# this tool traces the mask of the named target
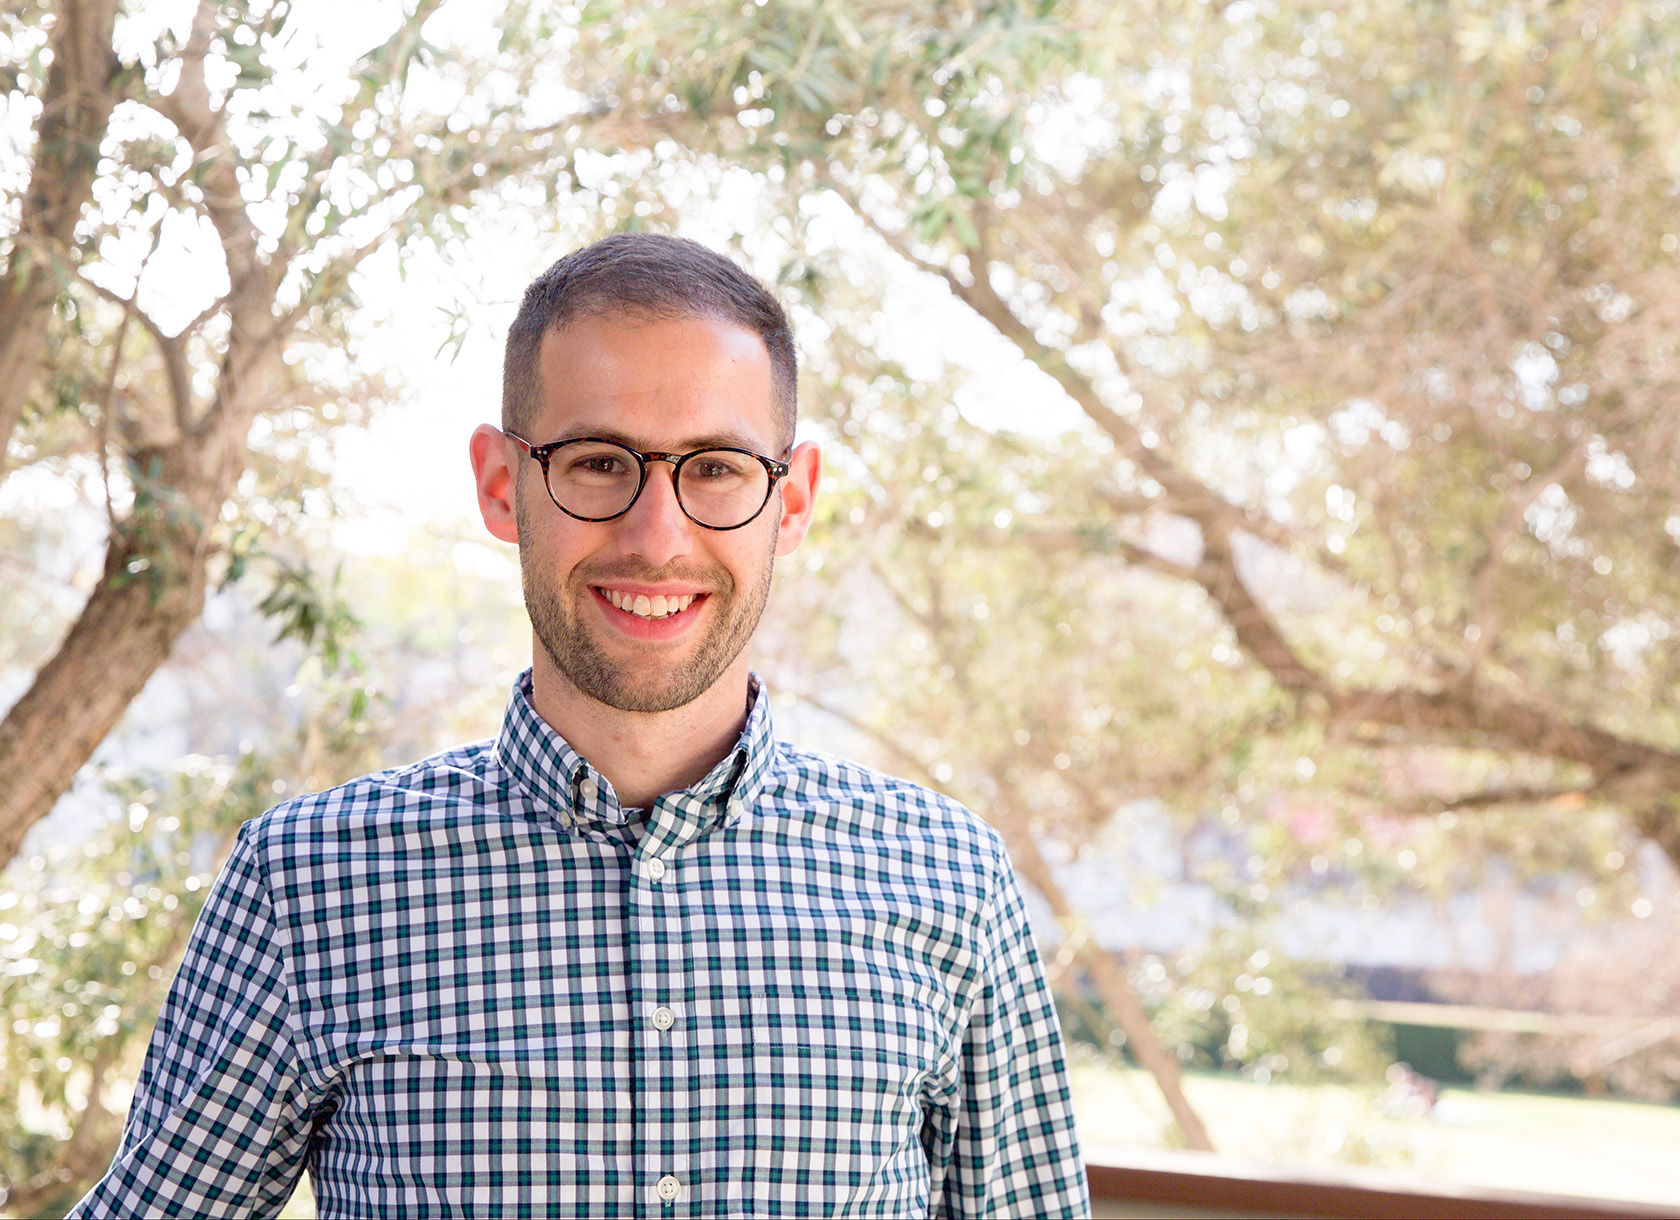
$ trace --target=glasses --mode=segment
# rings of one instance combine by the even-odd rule
[[[511,432],[505,433],[539,463],[550,498],[560,510],[577,519],[593,523],[615,519],[629,511],[647,483],[649,462],[662,461],[672,464],[672,482],[679,507],[689,519],[706,529],[722,531],[740,528],[755,519],[767,504],[776,482],[788,474],[789,464],[743,448],[715,447],[684,453],[642,452],[606,438],[583,437],[534,446]]]

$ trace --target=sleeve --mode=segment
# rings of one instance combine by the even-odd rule
[[[71,1210],[70,1217],[152,1216],[275,1217],[282,1211],[303,1168],[312,1128],[291,1031],[287,970],[281,934],[246,824],[196,923],[181,965],[164,1002],[147,1051],[118,1151],[105,1177]]]
[[[945,1146],[945,1165],[934,1164],[934,1215],[945,1217],[1089,1217],[1090,1209],[1085,1172],[1076,1133],[1059,1023],[1013,871],[1003,856],[998,891],[984,912],[979,975],[963,1047],[959,1095],[944,1116],[950,1128],[934,1143]]]

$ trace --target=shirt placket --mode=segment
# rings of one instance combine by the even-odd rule
[[[603,1092],[598,1102],[606,1107],[602,1117],[607,1170],[604,1179],[581,1182],[576,1197],[566,1196],[558,1202],[557,1212],[561,1213],[633,1215],[643,1194],[635,1151],[641,1145],[637,1104],[639,1066],[634,1053],[637,1043],[635,891],[633,850],[622,846],[623,815],[608,793],[609,785],[586,762],[573,756],[576,766],[571,771],[569,804],[555,809],[560,825],[569,829],[581,824],[625,851],[632,864],[626,907],[610,914],[615,927],[607,939],[623,944],[625,955],[620,969],[598,971],[588,983],[613,1032],[607,1062],[601,1065]]]
[[[685,792],[662,796],[650,812],[648,827],[631,859],[630,924],[632,931],[632,1045],[635,1061],[640,1214],[665,1217],[697,1215],[697,1184],[693,1181],[691,1113],[694,1085],[689,1051],[696,1032],[691,1027],[692,1007],[689,992],[688,940],[679,857],[682,844],[694,837],[704,803]]]

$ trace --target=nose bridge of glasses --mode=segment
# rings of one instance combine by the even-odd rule
[[[646,452],[636,454],[641,460],[642,475],[635,493],[624,511],[627,513],[646,497],[650,489],[649,484],[653,482],[654,464],[663,462],[668,465],[668,482],[671,501],[677,509],[685,515],[678,484],[678,476],[684,455],[664,452]]]
[[[680,454],[660,452],[641,453],[643,474],[642,483],[642,492],[646,492],[646,485],[652,477],[655,463],[666,463],[669,468],[667,472],[673,495],[678,493],[678,477],[682,468],[681,464],[684,455]]]

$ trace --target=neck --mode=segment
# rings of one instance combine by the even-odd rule
[[[745,653],[699,698],[679,708],[657,713],[628,712],[604,704],[580,692],[549,660],[539,641],[533,649],[532,704],[539,715],[611,783],[622,808],[649,808],[660,795],[688,787],[702,779],[733,749],[746,721],[749,665]]]

